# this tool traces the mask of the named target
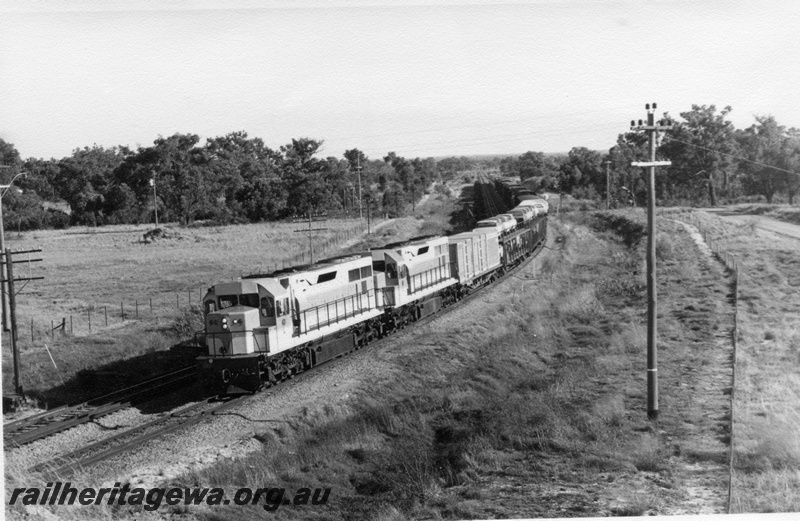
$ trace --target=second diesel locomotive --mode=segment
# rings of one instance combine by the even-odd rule
[[[547,218],[529,206],[522,205],[493,219],[495,224],[454,235],[419,237],[354,254],[324,259],[312,265],[297,266],[262,275],[250,275],[239,280],[213,285],[203,298],[205,329],[199,336],[208,353],[197,358],[200,375],[211,392],[227,394],[250,393],[343,354],[431,314],[461,299],[471,291],[495,280],[533,254],[546,239]]]

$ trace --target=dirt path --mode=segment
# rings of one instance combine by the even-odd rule
[[[703,210],[722,218],[740,224],[745,224],[751,222],[755,222],[757,227],[762,230],[793,238],[800,240],[800,225],[790,223],[758,215],[743,214],[722,208],[717,209],[713,208]]]

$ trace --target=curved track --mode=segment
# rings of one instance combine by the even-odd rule
[[[191,405],[152,421],[99,441],[35,466],[29,470],[36,471],[45,471],[60,477],[68,476],[79,469],[85,468],[135,448],[151,440],[197,423],[202,420],[213,416],[227,409],[240,405],[253,395],[241,395],[220,403],[212,399]],[[512,268],[508,270],[495,280],[500,281],[523,268],[541,252],[546,242],[546,235],[528,257]],[[457,309],[459,305],[450,305],[427,317],[414,321],[414,325],[424,325]],[[489,201],[490,205],[495,206],[493,191],[483,176],[478,176],[481,187],[481,197]],[[462,298],[458,303],[464,303],[480,297],[480,290],[493,284],[488,282]],[[370,343],[370,347],[377,347],[382,344],[385,338],[401,334],[402,327],[381,338]],[[299,379],[312,375],[304,371],[293,378]],[[335,358],[341,357],[367,346],[360,346]],[[273,386],[261,391],[269,393]]]
[[[133,428],[32,467],[31,471],[45,472],[61,478],[135,448],[151,440],[197,423],[206,418],[212,417],[227,409],[240,405],[255,395],[241,395],[222,402],[216,402],[212,399],[191,405],[145,424]],[[545,240],[522,262],[507,272],[498,281],[520,270],[538,255],[544,247]],[[439,312],[414,322],[415,325],[424,325],[459,308],[459,305],[443,307]],[[401,328],[390,334],[369,344],[371,348],[378,348],[385,340],[407,332]],[[465,303],[480,297],[482,289],[492,284],[486,284],[461,299],[458,303]],[[295,381],[308,377],[313,377],[313,372],[304,372],[294,376]],[[274,385],[257,394],[261,396],[275,389]],[[340,356],[344,356],[366,346],[347,352]]]

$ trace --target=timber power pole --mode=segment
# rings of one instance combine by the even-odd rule
[[[359,216],[360,220],[363,220],[362,199],[362,195],[361,174],[362,168],[360,165],[360,153],[357,158],[357,164],[358,180],[359,186],[358,184],[359,198]]]
[[[646,105],[647,115],[647,121],[645,125],[640,119],[637,125],[631,120],[631,130],[646,131],[649,137],[650,162],[632,162],[632,166],[644,167],[648,169],[648,181],[647,228],[648,232],[647,253],[647,292],[648,298],[647,321],[647,355],[648,419],[657,421],[659,412],[658,399],[657,342],[656,314],[657,310],[656,279],[656,258],[655,251],[656,237],[655,214],[655,166],[671,166],[671,161],[656,161],[656,148],[658,132],[669,130],[671,126],[662,121],[657,125],[654,118],[656,103]]]
[[[21,381],[20,358],[20,352],[18,344],[18,331],[16,313],[16,295],[15,282],[23,282],[33,280],[40,280],[44,277],[15,277],[13,264],[24,263],[39,262],[43,259],[14,260],[12,256],[21,254],[40,253],[41,249],[28,250],[24,251],[10,251],[4,249],[0,254],[3,263],[6,267],[6,273],[5,277],[2,281],[3,284],[7,284],[9,299],[9,311],[11,327],[11,338],[14,374],[14,389],[16,396],[21,398],[24,393]]]
[[[612,161],[608,160],[604,162],[606,166],[606,210],[610,209],[610,186],[609,167]]]

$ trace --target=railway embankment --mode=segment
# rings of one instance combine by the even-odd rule
[[[364,350],[307,379],[210,424],[148,447],[144,460],[150,461],[149,482],[181,486],[216,486],[228,489],[260,483],[294,489],[303,486],[332,487],[330,502],[318,513],[337,518],[461,518],[700,513],[724,512],[726,500],[730,377],[730,285],[720,264],[701,253],[687,233],[676,223],[662,222],[659,252],[661,415],[657,423],[646,420],[644,271],[641,241],[626,241],[604,215],[577,212],[552,225],[549,247],[527,267],[477,299],[423,327],[407,331],[379,349]],[[258,518],[257,507],[230,505],[226,507],[191,507],[186,515],[199,517]],[[103,480],[130,478],[131,461],[104,469]],[[159,444],[184,453],[159,460]],[[309,512],[285,509],[283,516],[302,518]],[[228,439],[211,441],[223,428]],[[635,230],[638,217],[623,225]]]
[[[291,383],[208,422],[149,443],[138,452],[97,467],[75,479],[99,483],[128,482],[135,486],[209,486],[233,490],[241,486],[331,487],[330,501],[313,514],[325,517],[358,519],[544,517],[725,512],[727,494],[732,312],[728,298],[730,282],[719,263],[702,253],[680,225],[662,221],[659,230],[659,335],[661,386],[661,417],[649,423],[646,412],[645,287],[642,241],[626,241],[620,229],[641,227],[642,216],[615,215],[616,225],[603,213],[572,212],[551,224],[549,247],[529,265],[475,299],[422,327],[407,330],[380,346],[373,346],[321,369],[314,377]],[[169,512],[178,518],[254,519],[264,515],[258,506],[200,506]],[[307,518],[310,510],[282,508],[283,518]],[[146,514],[139,509],[125,512],[99,509],[94,515]]]

